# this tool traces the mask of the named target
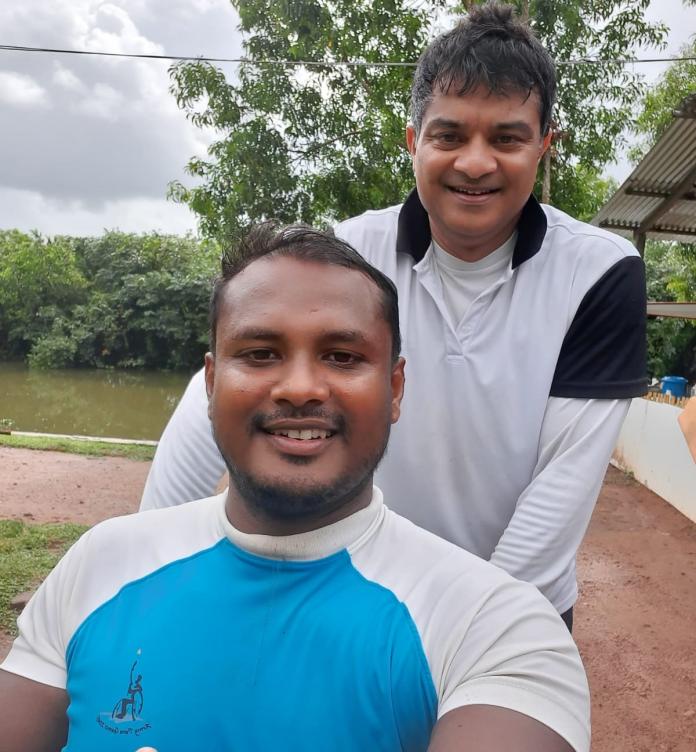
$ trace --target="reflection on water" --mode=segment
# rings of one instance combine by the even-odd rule
[[[189,379],[189,374],[183,373],[121,371],[107,370],[55,370],[49,371],[29,370],[22,364],[0,362],[0,418],[8,418],[14,421],[13,428],[17,430],[138,439],[158,439]]]

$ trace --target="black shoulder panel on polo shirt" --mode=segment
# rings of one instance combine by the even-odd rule
[[[518,235],[512,258],[512,269],[516,268],[521,264],[534,256],[541,248],[547,229],[547,218],[541,206],[534,196],[532,194],[523,208],[517,227]]]
[[[412,256],[417,263],[423,258],[431,243],[431,234],[428,215],[420,200],[416,189],[414,188],[405,200],[399,213],[396,246],[396,253],[405,253]]]
[[[431,243],[431,233],[428,215],[420,200],[415,187],[405,200],[399,213],[396,246],[397,253],[407,253],[417,262],[423,258]],[[518,225],[518,239],[513,253],[512,264],[513,269],[536,254],[541,247],[547,230],[547,221],[545,213],[536,199],[532,194],[523,208]]]
[[[622,399],[643,395],[647,390],[646,345],[646,295],[644,265],[642,259],[636,256],[630,256],[620,260],[605,273],[586,293],[566,334],[559,356],[549,396],[572,398]]]

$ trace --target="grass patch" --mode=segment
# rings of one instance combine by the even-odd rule
[[[72,439],[66,438],[40,437],[31,437],[0,434],[0,446],[5,446],[38,450],[49,450],[91,456],[113,456],[145,461],[150,461],[154,456],[156,447],[147,445],[131,444],[115,444],[104,442]]]
[[[87,526],[70,523],[54,523],[35,525],[29,525],[19,520],[0,520],[0,630],[16,635],[16,613],[9,606],[11,599],[20,593],[37,585],[45,578],[67,549],[81,534],[87,530]]]

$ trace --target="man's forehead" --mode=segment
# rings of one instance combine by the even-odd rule
[[[477,105],[483,100],[503,105],[511,112],[526,112],[532,117],[540,121],[541,98],[535,89],[525,90],[512,86],[493,89],[488,86],[481,84],[464,88],[462,84],[455,81],[441,85],[435,84],[433,91],[433,96],[424,114],[424,120],[428,121],[438,116],[437,111],[444,105],[468,104]]]
[[[275,321],[274,329],[300,326],[300,315],[312,317],[317,329],[348,331],[358,331],[373,326],[375,316],[380,316],[379,291],[373,281],[359,270],[326,263],[280,256],[260,259],[252,263],[227,283],[222,292],[219,322],[231,330],[256,326],[268,326],[262,322]]]
[[[377,286],[368,276],[358,269],[323,261],[282,255],[270,255],[253,261],[225,285],[226,296],[229,300],[245,297],[252,297],[256,300],[262,297],[268,297],[270,302],[280,300],[285,296],[299,296],[301,292],[311,291],[313,299],[321,300],[330,305],[333,300],[340,300],[359,290],[365,297],[369,293],[376,297],[379,292]],[[356,308],[360,308],[360,300],[354,300]]]

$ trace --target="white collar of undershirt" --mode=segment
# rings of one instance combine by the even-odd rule
[[[471,262],[463,260],[451,254],[445,250],[433,239],[432,244],[436,262],[440,267],[455,273],[463,273],[489,270],[493,267],[504,266],[512,257],[518,234],[516,229],[509,238],[499,247],[478,261]]]
[[[373,485],[373,493],[370,505],[339,521],[312,531],[286,536],[275,536],[245,533],[235,528],[229,521],[225,512],[226,493],[221,495],[222,523],[226,537],[234,544],[249,553],[271,559],[304,561],[324,558],[345,549],[370,534],[384,514],[383,495],[379,488]]]

